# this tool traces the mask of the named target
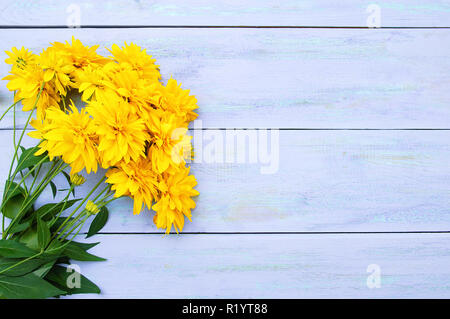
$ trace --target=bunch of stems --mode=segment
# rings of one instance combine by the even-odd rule
[[[65,170],[69,165],[65,163],[59,158],[54,158],[51,162],[46,173],[43,172],[48,161],[48,155],[44,156],[39,162],[28,170],[26,174],[17,168],[21,164],[19,161],[18,151],[22,144],[25,133],[33,116],[35,108],[43,90],[44,86],[42,86],[39,92],[33,109],[29,115],[18,139],[16,139],[16,133],[18,130],[16,126],[16,106],[21,100],[16,101],[0,116],[0,122],[10,110],[13,110],[13,136],[14,154],[9,169],[0,207],[0,211],[3,211],[8,200],[16,195],[16,191],[20,188],[24,190],[24,198],[20,207],[14,217],[6,227],[5,215],[2,216],[2,240],[10,239],[15,235],[11,231],[15,225],[19,222],[29,210],[31,205],[42,193],[53,179]],[[59,241],[66,244],[72,241],[80,232],[86,222],[94,214],[85,208],[85,204],[104,181],[106,177],[102,177],[99,181],[88,193],[74,209],[67,215],[55,232],[54,231],[46,248],[42,248],[40,252],[9,267],[0,271],[1,274],[31,259],[36,258],[43,254],[50,245],[55,241]],[[111,202],[115,200],[109,184],[100,191],[92,201],[99,209]],[[69,200],[71,194],[76,186],[72,182],[62,202],[62,206],[58,213],[50,222],[49,227],[53,226],[63,213]],[[22,159],[24,162],[27,158]]]

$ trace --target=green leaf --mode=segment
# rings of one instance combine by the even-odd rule
[[[81,199],[75,199],[71,200],[68,200],[65,205],[65,207],[63,202],[46,204],[40,207],[36,211],[36,216],[39,216],[45,220],[56,215],[60,212],[63,207],[64,205],[64,211],[65,210],[71,207],[75,203]]]
[[[30,227],[32,223],[32,219],[30,219],[23,222],[24,223],[17,224],[17,223],[11,227],[9,231],[11,234],[20,232],[25,230],[29,227]]]
[[[13,240],[9,240],[3,239],[4,240],[0,240],[0,256],[5,257],[11,258],[15,258],[30,257],[36,254],[37,252],[33,250],[21,243]]]
[[[98,233],[105,225],[108,220],[109,214],[109,213],[108,209],[104,206],[103,206],[100,211],[101,212],[97,213],[89,228],[88,235],[87,233],[86,238],[88,238]]]
[[[27,168],[31,168],[34,166],[44,158],[47,154],[45,153],[35,157],[34,153],[38,151],[38,146],[35,146],[27,149],[22,149],[22,151],[18,161],[18,166],[16,167],[16,171],[18,172],[22,170]],[[48,162],[49,160],[48,159],[43,162]]]
[[[38,240],[38,244],[40,248],[45,248],[49,242],[51,234],[48,226],[46,222],[45,222],[40,218],[38,218],[37,223],[37,230]]]
[[[57,230],[64,222],[67,218],[68,217],[58,217],[54,222],[51,228],[52,233],[53,232]],[[75,218],[71,218],[70,217],[69,222],[73,220]]]
[[[55,287],[42,278],[40,278],[34,274],[31,273],[26,275],[18,277],[8,277],[0,274],[0,294],[6,298],[11,299],[32,299],[45,298],[57,296],[65,293],[65,292]]]
[[[25,197],[21,195],[17,195],[7,200],[7,201],[4,205],[2,213],[7,217],[11,219],[15,218],[19,212],[25,199]]]
[[[5,192],[7,188],[8,190],[7,194],[5,198],[10,198],[20,194],[24,196],[26,195],[26,193],[25,189],[20,186],[15,182],[13,181],[7,180],[5,184]]]
[[[71,244],[74,245],[78,246],[84,250],[86,251],[98,245],[101,242],[89,243],[84,243],[72,241]]]
[[[50,185],[52,190],[53,198],[55,198],[57,193],[57,188],[53,181],[50,181]]]
[[[15,182],[7,181],[5,186],[5,190],[8,188],[7,194],[5,197],[6,201],[3,208],[2,213],[7,217],[11,219],[15,218],[21,209],[25,198],[26,193],[24,189]],[[32,207],[33,202],[29,203],[27,207],[23,209],[27,211]],[[29,200],[27,198],[27,203]],[[9,189],[8,186],[9,184]]]
[[[55,239],[51,241],[44,253],[43,256],[55,257],[55,256],[59,257],[63,252],[68,245],[69,242],[68,241],[64,243],[56,239]]]
[[[71,184],[71,181],[70,176],[67,172],[63,171],[62,172],[66,179],[70,187]]]
[[[68,257],[64,256],[59,258],[58,258],[56,262],[56,264],[65,264],[70,265],[71,263],[70,264],[70,259]]]
[[[72,184],[71,179],[69,174],[67,172],[63,171],[62,172],[66,179],[70,187]],[[72,193],[75,198],[75,186],[72,190]]]
[[[78,245],[71,242],[68,245],[64,251],[64,255],[74,260],[83,261],[105,261],[106,259],[93,255],[87,252],[83,248]]]
[[[46,263],[39,268],[32,272],[34,273],[35,275],[41,278],[45,277],[52,268],[56,262],[56,259]]]
[[[60,289],[66,291],[68,295],[74,294],[89,293],[100,293],[100,289],[92,282],[81,274],[79,274],[79,282],[75,279],[78,274],[79,273],[75,274],[73,269],[67,269],[71,267],[65,267],[56,265],[51,270],[45,278],[46,279]],[[70,289],[69,284],[74,285],[74,287]],[[75,286],[79,283],[79,287]]]
[[[45,259],[35,258],[25,261],[20,264],[17,263],[20,262],[24,259],[18,258],[0,258],[0,271],[4,271],[1,274],[9,276],[21,276],[31,272],[35,270],[44,264],[49,261]],[[13,268],[9,268],[13,266]]]
[[[19,237],[19,241],[27,246],[32,249],[39,250],[38,238],[37,234],[37,230],[35,226],[32,226],[32,227],[28,229]]]

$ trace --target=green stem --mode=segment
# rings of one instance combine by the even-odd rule
[[[13,164],[18,156],[18,148],[19,148],[24,135],[29,123],[34,112],[34,108],[30,113],[29,117],[28,117],[25,125],[23,129],[18,142],[15,148],[15,149],[12,161],[10,167],[8,175],[10,177],[11,175]]]
[[[16,109],[14,104],[13,115],[13,144],[15,149],[16,145],[16,139],[15,141],[16,135]]]
[[[35,174],[31,185],[30,186],[30,193],[31,191],[34,186],[36,181],[41,169],[42,165],[43,164],[39,164],[38,167],[38,168]]]
[[[110,185],[108,184],[93,200],[94,203],[104,192],[110,188]]]
[[[55,236],[67,223],[70,219],[84,204],[92,194],[103,182],[106,178],[104,175],[94,187],[83,200],[75,209],[66,219],[63,223],[57,230],[53,236]]]
[[[16,222],[22,218],[22,214],[25,212],[25,208],[33,202],[42,192],[52,179],[68,166],[68,164],[65,166],[61,168],[61,167],[64,162],[61,161],[60,165],[57,167],[55,171],[51,174],[47,180],[46,179],[49,174],[47,173],[46,177],[42,180],[37,189],[32,195],[30,200],[27,202],[22,204],[21,208],[16,216],[7,228],[5,232],[3,232],[2,237],[4,239],[7,237],[8,233],[11,228]]]
[[[22,101],[22,99],[19,100],[15,102],[9,107],[8,108],[2,115],[0,118],[0,122],[4,117],[7,113],[8,113],[11,108],[12,108],[18,103]]]
[[[17,156],[18,148],[19,148],[25,132],[27,128],[35,109],[37,105],[37,103],[43,90],[45,83],[43,83],[37,96],[36,100],[28,118],[24,127],[22,131],[21,135],[17,144],[15,147],[13,158],[11,162],[8,174],[8,180],[10,180],[14,179],[16,174],[15,173],[13,177],[11,177],[12,169],[14,163]],[[4,192],[8,194],[9,189]],[[15,134],[15,128],[14,130],[14,136]]]
[[[86,221],[89,216],[87,216],[84,221],[81,221],[83,222],[79,225],[79,229],[78,230],[72,237],[69,241],[70,242],[78,235],[82,228],[82,227]],[[64,237],[67,238],[67,236]]]
[[[112,202],[117,199],[119,199],[115,197],[111,199],[98,205],[98,208],[101,208]],[[105,199],[111,195],[111,194],[107,196],[103,199]]]
[[[24,183],[26,178],[35,170],[37,166],[34,166],[32,169],[27,172],[16,186],[12,191],[11,193],[13,194],[20,186],[23,182]],[[7,202],[9,198],[5,198],[5,195],[4,198],[2,205],[0,207],[0,211],[3,210],[4,206]],[[38,165],[43,163],[48,157],[48,154],[47,156],[41,159],[37,164]],[[7,193],[9,190],[9,186],[12,184],[11,181],[8,184],[8,189]]]
[[[28,187],[26,185],[25,180],[25,176],[24,176],[22,171],[20,171],[21,178],[23,181],[23,187],[25,191],[26,195],[27,197],[28,195]]]
[[[16,170],[14,176],[11,176],[12,170],[12,168],[17,156],[18,149],[22,140],[24,134],[29,121],[30,120],[33,113],[33,111],[31,111],[26,124],[23,130],[18,143],[15,147],[14,155],[13,156],[8,173],[8,180],[12,181],[17,173]],[[4,196],[9,192],[9,189],[11,184],[10,182],[7,186],[7,189],[5,189]],[[3,197],[3,203],[5,198],[6,197]]]
[[[46,180],[52,173],[54,170],[56,165],[59,165],[59,168],[62,164],[62,162],[59,158],[58,160],[52,162],[52,164],[50,168],[39,184],[37,185],[36,189],[39,189]],[[31,191],[33,189],[30,189],[30,193]]]
[[[63,166],[64,162],[60,161],[62,162],[56,167],[53,172],[49,171],[37,187],[37,189],[36,189],[31,197],[30,201],[28,201],[27,205],[34,201],[42,192],[45,188],[53,179],[58,174],[67,167],[70,166],[67,164]],[[52,172],[51,173],[51,174],[48,173]]]
[[[17,263],[1,271],[0,270],[0,274],[1,274],[7,271],[20,265],[21,264],[26,262],[41,255],[44,252],[42,251],[32,256],[20,261]]]
[[[76,218],[67,224],[65,228],[61,231],[57,238],[59,239],[59,238],[65,234],[67,234],[61,239],[63,240],[67,238],[79,225],[76,225],[77,222],[83,217],[85,217],[84,221],[81,222],[79,222],[84,224],[84,223],[86,220],[90,215],[87,211],[83,210]]]
[[[49,227],[53,226],[56,221],[60,216],[61,214],[64,210],[66,206],[68,199],[69,198],[72,191],[75,186],[74,184],[71,184],[70,189],[69,188],[68,192],[63,201],[64,201],[63,205],[61,209],[57,215],[55,217],[51,223],[50,221]]]
[[[80,223],[84,224],[89,216],[94,215],[90,213],[85,210],[83,210],[76,218],[68,223],[65,228],[61,231],[59,236],[58,237],[58,238],[64,234],[66,234],[63,239],[63,240],[79,226],[74,226],[82,216],[86,216],[84,220]],[[110,194],[106,194],[102,199],[95,203],[99,209],[105,206],[109,203],[117,199],[118,198],[113,198],[109,200],[106,202],[103,201],[110,196],[112,195]]]
[[[111,202],[118,198],[114,198],[106,202],[103,201],[113,194],[111,193],[104,195],[99,201],[97,201],[98,197],[102,194],[97,195],[95,199],[93,199],[94,204],[100,209],[101,208]],[[85,210],[87,209],[85,209],[78,215],[72,220],[68,222],[68,223],[65,227],[60,233],[61,235],[63,234],[69,229],[85,214],[91,215],[93,215]],[[73,231],[73,229],[69,231],[69,233]]]

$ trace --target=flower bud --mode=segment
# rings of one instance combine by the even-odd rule
[[[74,174],[70,176],[70,180],[73,185],[78,186],[79,186],[85,183],[86,180],[82,175],[78,174]]]
[[[93,215],[97,214],[100,210],[96,204],[93,201],[89,200],[88,200],[86,204],[86,209],[89,213]]]

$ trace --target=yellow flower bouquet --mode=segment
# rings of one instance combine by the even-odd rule
[[[106,224],[109,212],[106,206],[119,197],[127,196],[133,199],[133,213],[138,214],[146,207],[155,211],[153,219],[156,227],[165,229],[168,234],[173,227],[177,233],[183,229],[185,216],[191,220],[191,210],[196,206],[192,198],[199,194],[194,188],[196,180],[187,164],[193,156],[191,138],[188,134],[188,124],[196,118],[197,99],[184,89],[171,77],[164,86],[156,61],[137,45],[111,46],[111,56],[105,57],[97,53],[98,46],[87,47],[75,38],[71,43],[53,43],[38,55],[24,48],[12,48],[5,62],[11,65],[10,74],[3,79],[8,81],[7,88],[14,93],[14,103],[5,111],[0,120],[9,112],[14,113],[14,153],[5,184],[0,210],[2,214],[2,238],[0,242],[0,298],[44,298],[80,293],[100,293],[99,287],[83,276],[79,287],[68,287],[67,280],[71,260],[92,261],[105,260],[87,252],[95,245],[73,241],[86,223],[90,223],[87,237],[94,235]],[[86,181],[87,175],[97,172],[100,167],[106,171],[103,177],[82,197],[76,198],[75,189]],[[54,199],[58,192],[65,194],[62,200],[37,207],[36,201],[47,188],[51,189]],[[30,113],[20,134],[16,139],[16,107],[20,102],[23,111]],[[24,134],[29,126],[35,129],[27,134],[38,141],[36,146],[27,149],[22,145]],[[60,174],[67,179],[68,186],[60,188],[54,180]],[[79,106],[72,101],[79,98]]]

